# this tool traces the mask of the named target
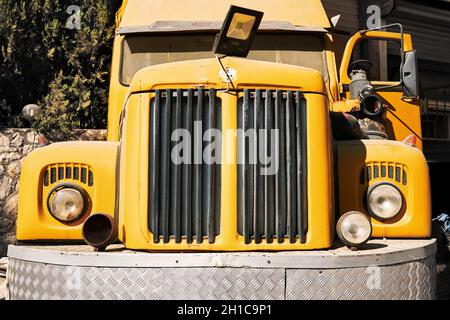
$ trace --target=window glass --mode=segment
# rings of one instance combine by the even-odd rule
[[[122,68],[121,81],[125,84],[130,84],[133,77],[139,69],[149,66],[180,61],[210,58],[214,57],[212,50],[215,35],[203,34],[198,34],[194,35],[152,35],[130,36],[125,39],[122,60]],[[316,69],[324,74],[325,70],[323,54],[323,46],[322,39],[319,35],[305,34],[295,34],[261,34],[257,35],[247,59],[267,61],[306,67]]]

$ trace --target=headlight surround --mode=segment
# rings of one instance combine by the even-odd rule
[[[401,211],[403,204],[403,197],[401,191],[394,185],[390,183],[385,182],[381,182],[370,187],[367,193],[367,208],[371,216],[378,220],[384,221],[395,217]]]
[[[338,236],[344,244],[350,247],[357,247],[363,244],[369,240],[372,234],[372,226],[369,217],[362,213],[358,211],[350,211],[341,216],[337,223],[336,230]]]
[[[53,217],[60,222],[67,223],[73,222],[81,218],[85,213],[88,206],[88,197],[85,190],[75,185],[69,184],[65,184],[63,185],[59,185],[52,189],[47,198],[47,206],[48,210]]]

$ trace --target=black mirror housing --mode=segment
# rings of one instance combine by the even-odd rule
[[[418,65],[418,61],[416,51],[412,50],[413,51],[408,51],[404,53],[404,62],[402,67],[401,78],[403,89],[403,94],[404,92],[403,98],[410,99],[417,99],[419,95],[419,82]]]

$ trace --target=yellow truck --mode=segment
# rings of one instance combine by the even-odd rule
[[[37,257],[33,243],[85,241],[101,251],[117,240],[127,250],[152,251],[136,253],[133,259],[151,259],[153,264],[144,266],[186,267],[195,266],[265,269],[270,265],[277,270],[354,270],[375,266],[396,278],[387,285],[400,298],[433,298],[435,282],[433,261],[434,243],[431,239],[431,206],[428,167],[422,151],[420,112],[417,102],[417,59],[410,36],[398,25],[358,32],[348,40],[339,69],[336,62],[332,31],[333,25],[319,0],[207,0],[163,0],[125,0],[118,14],[112,61],[108,119],[108,138],[106,142],[74,142],[58,143],[33,151],[24,162],[21,176],[17,237],[22,245],[11,247],[12,270],[18,272],[20,265]],[[370,40],[395,42],[401,48],[398,79],[378,81],[370,78],[371,63],[360,56],[357,45]],[[64,265],[53,248],[36,260],[44,265]],[[90,252],[74,265],[85,265],[91,256],[110,259],[110,252]],[[19,299],[21,283],[12,273],[11,294]],[[406,278],[397,276],[400,267],[418,268]],[[415,283],[415,290],[397,290],[396,282]],[[359,298],[373,297],[374,290],[351,291]],[[74,259],[73,253],[82,250],[71,248],[60,253]],[[288,298],[298,298],[303,289],[296,287]],[[138,264],[122,262],[118,265],[132,268]],[[209,259],[205,266],[195,259]],[[178,289],[171,297],[183,297]],[[400,32],[384,31],[399,27]],[[101,264],[100,270],[113,266]]]

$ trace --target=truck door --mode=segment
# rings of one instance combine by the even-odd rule
[[[417,70],[417,61],[416,54],[413,50],[411,37],[409,34],[380,31],[360,31],[350,38],[345,49],[340,70],[340,87],[341,97],[345,99],[355,99],[356,93],[351,92],[352,77],[351,72],[355,65],[364,66],[368,68],[376,66],[380,72],[367,71],[367,79],[375,90],[374,94],[381,97],[384,111],[382,116],[387,135],[393,140],[401,141],[413,134],[416,138],[416,146],[422,150],[421,117],[418,97]],[[397,59],[387,59],[388,47],[391,54],[396,46],[398,50]],[[380,48],[377,59],[373,59],[373,52]],[[382,48],[386,54],[383,62]]]

